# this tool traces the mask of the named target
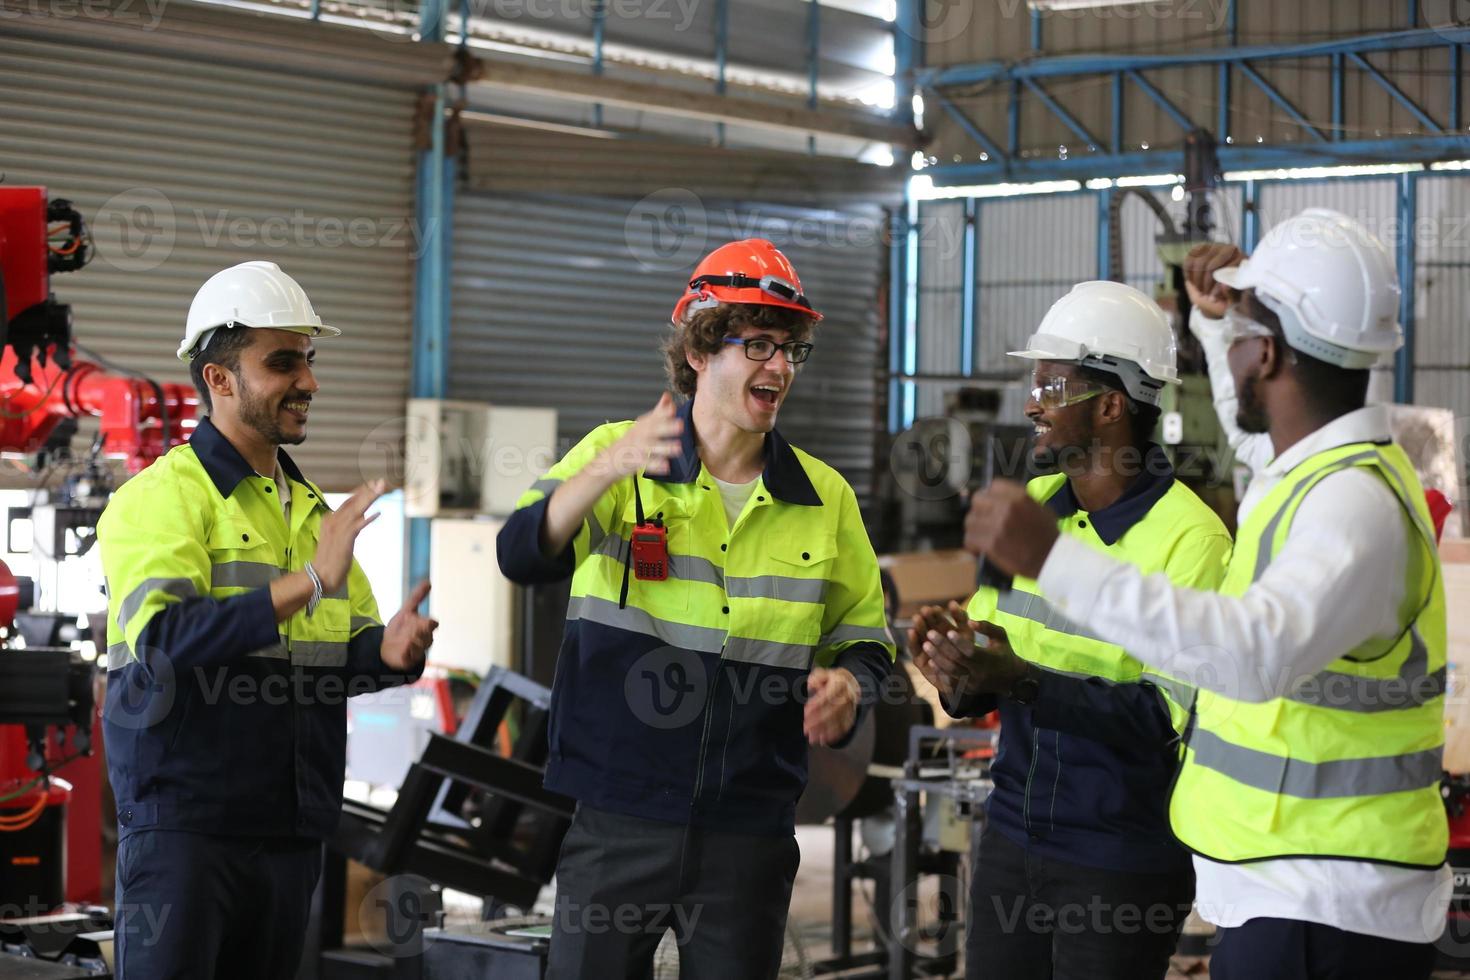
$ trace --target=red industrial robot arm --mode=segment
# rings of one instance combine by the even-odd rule
[[[38,453],[60,420],[89,415],[100,417],[104,456],[125,459],[129,472],[137,472],[172,446],[186,441],[196,414],[198,397],[189,385],[155,382],[145,377],[109,370],[92,362],[75,360],[69,307],[56,302],[49,285],[50,273],[75,271],[90,259],[90,240],[80,215],[66,200],[48,200],[44,187],[0,187],[0,342],[4,345],[0,363],[0,452]]]

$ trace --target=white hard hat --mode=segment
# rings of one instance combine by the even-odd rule
[[[1111,281],[1091,281],[1078,284],[1050,308],[1024,350],[1009,352],[1014,356],[1035,360],[1070,361],[1120,376],[1130,398],[1149,405],[1159,405],[1164,383],[1179,383],[1176,362],[1176,343],[1168,316],[1152,299],[1134,287]]]
[[[1369,368],[1385,354],[1399,349],[1404,339],[1398,320],[1400,288],[1391,255],[1382,241],[1354,220],[1335,210],[1312,208],[1273,226],[1251,256],[1236,267],[1217,270],[1213,278],[1237,290],[1253,289],[1261,302],[1279,316],[1286,342],[1296,350],[1339,367],[1355,369]]]
[[[187,318],[185,335],[177,353],[179,358],[187,362],[204,347],[214,329],[224,326],[238,326],[279,329],[316,336],[338,336],[340,329],[322,323],[301,286],[274,263],[266,261],[250,261],[219,271],[203,284],[193,298]]]

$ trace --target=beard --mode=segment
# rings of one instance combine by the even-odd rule
[[[243,377],[239,377],[241,405],[240,411],[241,421],[256,432],[260,437],[273,445],[295,445],[303,443],[306,437],[304,431],[297,435],[289,435],[283,430],[278,419],[282,401],[304,398],[297,392],[273,402],[270,398],[258,394],[246,384]]]
[[[1244,378],[1238,386],[1237,394],[1238,404],[1236,418],[1236,423],[1242,431],[1251,434],[1261,434],[1269,431],[1269,422],[1259,390],[1259,379],[1253,375]]]

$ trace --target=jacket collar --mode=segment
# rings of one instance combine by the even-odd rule
[[[775,498],[787,503],[806,506],[822,506],[822,501],[794,450],[779,432],[774,429],[766,435],[763,448],[765,463],[763,474],[764,486]],[[680,456],[670,461],[669,474],[648,477],[666,483],[692,483],[698,478],[702,463],[698,454],[696,436],[692,415],[694,402],[692,398],[679,408],[678,415],[684,423],[681,439],[682,447]]]
[[[213,424],[210,417],[206,416],[199,420],[189,442],[201,464],[222,497],[228,499],[241,480],[257,474],[236,448]],[[307,481],[299,468],[284,450],[277,449],[277,460],[287,477],[298,483],[315,488]]]
[[[1112,546],[1130,529],[1144,518],[1152,507],[1168,492],[1176,477],[1169,460],[1160,446],[1151,443],[1145,454],[1141,471],[1118,500],[1106,507],[1088,514],[1098,535],[1106,546]],[[1073,491],[1070,480],[1062,482],[1060,489],[1045,502],[1059,519],[1071,516],[1081,509]]]

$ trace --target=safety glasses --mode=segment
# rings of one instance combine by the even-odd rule
[[[1223,318],[1225,326],[1224,335],[1228,347],[1251,337],[1270,337],[1274,335],[1269,327],[1251,318],[1233,306],[1227,309]]]
[[[1034,379],[1034,383],[1029,396],[1045,410],[1050,411],[1068,407],[1090,399],[1111,389],[1095,383],[1055,376]]]

